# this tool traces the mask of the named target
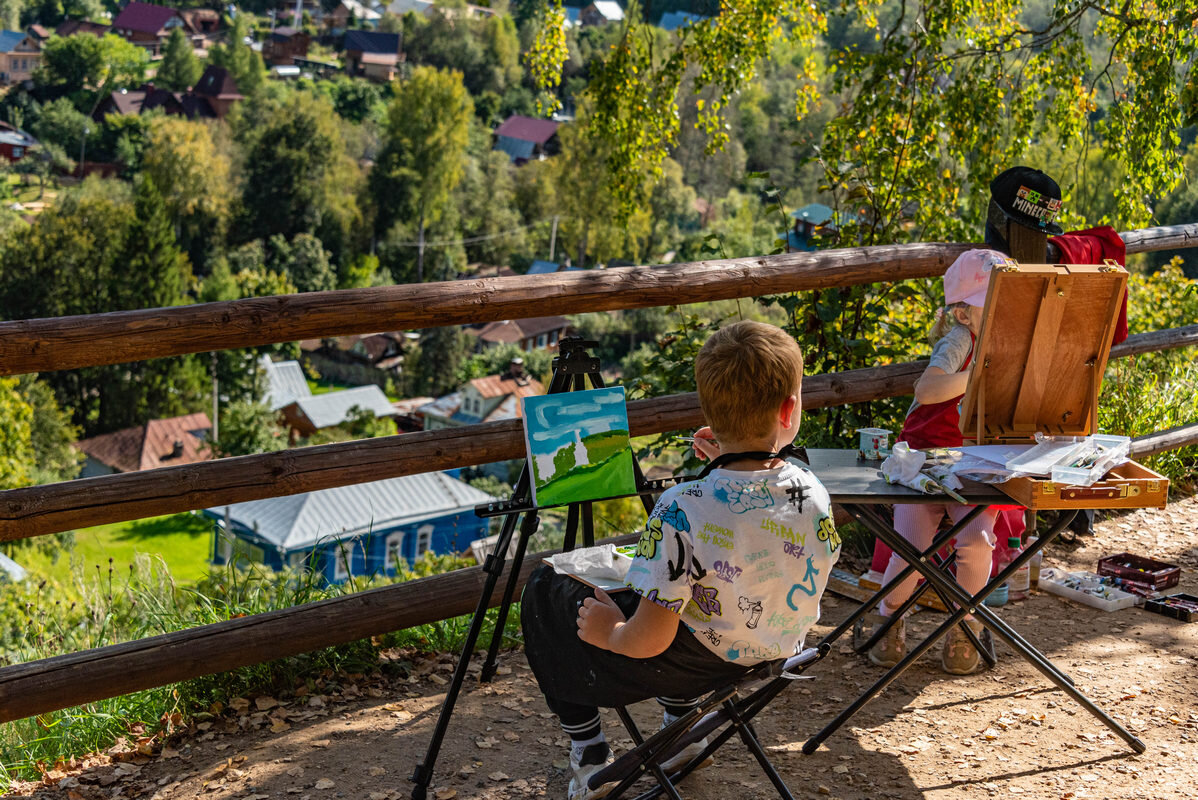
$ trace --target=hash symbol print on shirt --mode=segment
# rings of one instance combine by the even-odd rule
[[[789,497],[789,502],[793,505],[797,506],[798,511],[801,513],[803,512],[804,503],[807,497],[806,487],[800,484],[796,484],[787,490]]]

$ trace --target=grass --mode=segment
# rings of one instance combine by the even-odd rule
[[[205,577],[209,571],[208,559],[210,554],[212,522],[197,513],[185,513],[175,515],[145,519],[88,528],[77,531],[75,537],[74,557],[85,566],[107,563],[110,558],[117,564],[133,564],[137,553],[160,556],[176,579],[183,583],[193,583]]]

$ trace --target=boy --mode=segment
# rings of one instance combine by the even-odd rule
[[[610,596],[545,567],[534,572],[523,594],[521,612],[526,655],[547,702],[571,740],[569,800],[603,797],[611,786],[588,791],[587,779],[614,759],[601,730],[598,708],[626,705],[656,696],[665,709],[665,725],[687,711],[703,694],[731,682],[762,661],[786,658],[800,650],[806,633],[819,617],[819,600],[839,551],[839,539],[832,526],[828,493],[810,472],[775,456],[796,437],[801,409],[802,356],[794,340],[777,327],[745,320],[712,334],[694,361],[699,402],[710,425],[695,432],[695,451],[711,462],[697,480],[672,487],[663,494],[648,522],[625,582],[633,590]],[[673,759],[666,769],[683,764],[705,745],[700,742]]]

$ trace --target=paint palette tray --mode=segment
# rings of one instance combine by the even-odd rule
[[[1145,603],[1145,609],[1149,611],[1178,619],[1185,622],[1191,622],[1198,618],[1198,611],[1193,610],[1198,606],[1198,597],[1190,594],[1181,593],[1152,599],[1148,599]]]
[[[1098,559],[1097,574],[1117,577],[1128,583],[1137,584],[1154,591],[1158,591],[1175,586],[1179,583],[1181,570],[1179,566],[1147,557],[1126,553],[1122,553]]]
[[[1102,576],[1087,571],[1069,572],[1046,568],[1041,571],[1039,588],[1045,591],[1088,606],[1107,612],[1120,610],[1138,605],[1141,598],[1133,593],[1126,592],[1105,582]]]

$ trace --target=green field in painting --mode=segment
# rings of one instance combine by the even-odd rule
[[[551,506],[635,493],[635,480],[633,472],[633,456],[627,444],[627,432],[611,432],[590,437],[585,440],[590,458],[594,459],[604,456],[602,460],[588,468],[572,470],[567,474],[537,488],[536,497],[538,506]]]

